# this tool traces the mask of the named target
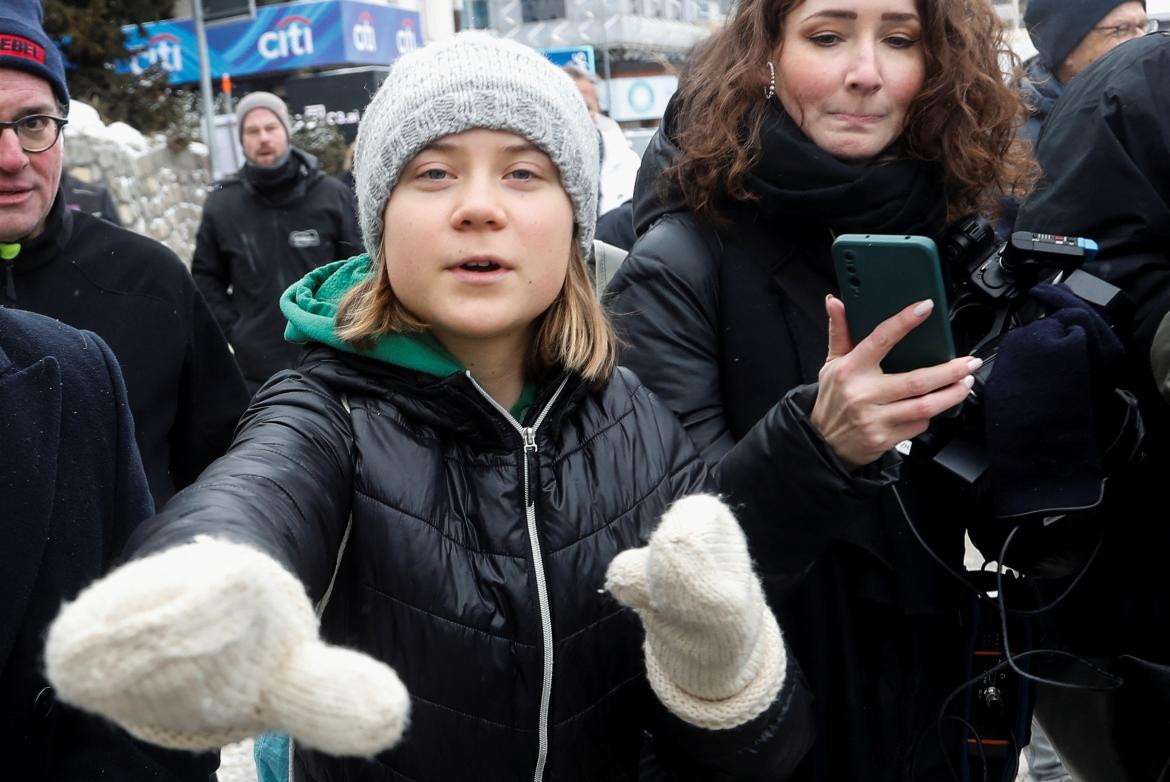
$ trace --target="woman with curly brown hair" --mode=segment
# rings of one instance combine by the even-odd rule
[[[879,364],[886,351],[943,302],[917,301],[854,346],[848,335],[829,250],[836,234],[855,233],[939,235],[950,221],[974,212],[992,213],[1003,195],[1027,188],[1035,165],[1015,138],[1025,107],[1001,78],[1000,62],[1009,57],[998,19],[987,0],[742,0],[727,26],[699,51],[643,161],[634,207],[639,240],[607,292],[626,347],[622,359],[680,418],[744,521],[774,609],[816,696],[817,744],[802,766],[803,780],[948,779],[935,728],[945,696],[963,681],[967,658],[960,629],[962,597],[910,533],[908,518],[941,556],[961,567],[965,507],[951,477],[896,455],[893,446],[926,430],[932,418],[966,398],[979,362],[968,357],[902,374],[883,374]]]

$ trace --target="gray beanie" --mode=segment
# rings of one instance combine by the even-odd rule
[[[478,32],[466,32],[408,54],[396,61],[362,117],[355,148],[353,167],[360,225],[366,250],[373,256],[382,243],[384,206],[405,165],[430,143],[444,136],[479,128],[508,131],[527,139],[548,155],[559,171],[562,185],[573,205],[579,243],[586,259],[591,257],[596,220],[599,161],[598,137],[582,98],[571,78],[534,50],[519,43]]]
[[[1029,0],[1024,16],[1024,24],[1038,53],[1040,61],[1051,71],[1055,71],[1098,23],[1114,9],[1128,0]],[[1144,0],[1139,0],[1144,7]]]
[[[271,92],[258,91],[247,94],[237,105],[235,113],[238,123],[238,132],[242,140],[244,122],[247,114],[256,109],[263,108],[272,111],[281,122],[289,139],[292,135],[291,124],[287,106],[284,101]]]

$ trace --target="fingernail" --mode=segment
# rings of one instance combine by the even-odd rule
[[[970,372],[974,372],[978,370],[984,363],[982,359],[976,358],[972,358],[968,363],[968,368]]]
[[[825,305],[826,313],[830,312],[829,311],[830,304],[833,298],[832,294],[827,294],[825,298]]]
[[[973,388],[975,382],[975,378],[969,374],[968,376],[964,377],[961,382],[969,389]]]
[[[922,317],[928,314],[933,309],[933,301],[928,299],[920,302],[916,305],[912,312],[913,315],[917,317]]]

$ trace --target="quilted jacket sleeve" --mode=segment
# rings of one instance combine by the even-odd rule
[[[719,350],[718,259],[700,231],[688,218],[670,214],[653,226],[639,241],[607,290],[607,304],[624,344],[621,361],[638,375],[678,417],[713,473],[720,491],[727,494],[748,536],[754,557],[774,589],[797,581],[820,554],[847,529],[869,515],[881,488],[896,479],[896,457],[886,458],[857,473],[850,473],[807,419],[817,392],[815,385],[791,389],[738,441],[731,435],[724,412]]]
[[[333,573],[336,557],[349,515],[353,467],[353,442],[350,418],[336,394],[310,374],[290,370],[276,376],[259,391],[241,421],[236,439],[230,451],[210,465],[196,482],[172,498],[162,512],[138,528],[127,546],[127,558],[139,557],[183,543],[201,534],[251,545],[282,563],[303,582],[313,602],[321,598]]]

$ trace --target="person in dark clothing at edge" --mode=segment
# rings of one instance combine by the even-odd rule
[[[302,349],[284,340],[284,319],[277,305],[282,292],[308,272],[324,264],[362,252],[350,190],[340,181],[320,170],[315,157],[290,145],[291,128],[287,108],[282,100],[269,92],[252,92],[240,101],[236,112],[246,163],[237,175],[214,185],[205,203],[192,264],[192,273],[232,348],[251,393],[277,371],[294,366]]]
[[[1134,471],[1111,479],[1101,509],[1094,511],[1102,547],[1073,593],[1043,620],[1044,644],[1083,654],[1125,680],[1119,689],[1101,693],[1038,685],[1036,715],[1074,779],[1126,782],[1164,778],[1170,763],[1170,731],[1164,718],[1170,699],[1170,606],[1165,587],[1165,552],[1170,550],[1170,529],[1163,521],[1170,502],[1165,480],[1170,471],[1170,413],[1151,372],[1150,359],[1157,331],[1170,311],[1170,159],[1165,142],[1170,138],[1170,36],[1160,33],[1125,43],[1102,57],[1069,84],[1042,132],[1036,155],[1044,176],[1020,211],[1018,225],[1022,230],[1090,237],[1100,244],[1099,254],[1083,268],[1121,288],[1133,305],[1132,322],[1119,321],[1114,329],[1124,345],[1130,380],[1146,429],[1144,458]],[[1068,664],[1055,679],[1101,685],[1100,677],[1087,676],[1082,665]],[[1045,586],[1048,601],[1065,590],[1067,579]]]
[[[878,364],[886,350],[942,302],[912,304],[855,346],[849,338],[832,270],[831,243],[841,233],[938,235],[949,220],[996,207],[1001,194],[1034,178],[1034,165],[1016,134],[1026,106],[1000,76],[998,57],[1008,55],[1000,21],[982,0],[744,0],[727,26],[700,50],[644,156],[634,202],[639,239],[605,294],[624,346],[620,359],[680,418],[739,516],[790,647],[805,672],[814,697],[816,744],[794,777],[801,780],[950,779],[934,737],[941,703],[964,679],[960,595],[944,570],[931,560],[906,527],[909,516],[934,550],[961,569],[965,510],[958,484],[917,462],[902,462],[892,446],[925,431],[931,418],[966,398],[979,363],[967,357],[902,375],[883,375]]]
[[[1035,149],[1041,128],[1070,81],[1097,59],[1121,43],[1141,36],[1155,29],[1157,24],[1148,19],[1143,0],[1029,0],[1022,20],[1038,53],[1024,63],[1024,77],[1019,84],[1022,95],[1032,110],[1025,128],[1026,135]]]
[[[156,505],[162,506],[177,490],[191,483],[204,467],[228,449],[237,419],[247,406],[247,394],[225,340],[182,262],[164,245],[67,207],[60,189],[63,149],[60,135],[69,101],[61,58],[41,28],[42,11],[37,0],[19,0],[0,7],[0,35],[29,36],[29,29],[38,32],[34,50],[0,46],[0,118],[11,124],[0,132],[0,305],[37,312],[100,335],[115,353],[126,381],[140,452]]]
[[[811,744],[808,693],[786,650],[736,520],[711,491],[710,474],[677,420],[627,371],[616,367],[617,343],[585,270],[596,221],[598,151],[585,108],[569,77],[537,52],[516,42],[471,31],[397,59],[362,118],[354,161],[366,254],[317,269],[281,297],[291,339],[316,342],[297,369],[278,373],[256,394],[232,450],[135,534],[126,548],[132,561],[89,588],[54,621],[45,647],[48,677],[65,699],[113,718],[137,735],[172,746],[204,747],[272,728],[293,735],[298,778],[336,782],[557,780],[634,780],[647,730],[664,765],[683,780],[784,782]],[[168,662],[171,638],[207,652]],[[325,601],[319,630],[310,601]]]
[[[107,571],[136,525],[152,515],[153,505],[136,447],[122,376],[112,352],[97,336],[34,313],[0,307],[0,530],[5,544],[0,549],[0,749],[4,779],[44,782],[91,782],[100,778],[128,782],[207,782],[215,767],[214,756],[201,758],[139,742],[111,724],[59,702],[42,671],[43,635],[65,599],[73,599],[83,586]],[[9,24],[1,35],[26,37]]]
[[[1030,109],[1028,120],[1020,131],[1035,150],[1041,129],[1057,101],[1071,80],[1094,61],[1117,45],[1140,36],[1156,28],[1156,22],[1147,19],[1144,0],[1029,0],[1023,22],[1038,53],[1025,62],[1017,87]],[[1009,198],[1004,201],[1004,213],[996,230],[1005,240],[1015,229],[1019,202]]]
[[[122,225],[114,202],[108,187],[98,182],[84,182],[68,172],[63,172],[61,188],[67,206],[74,211],[83,212],[98,217],[118,226]]]

